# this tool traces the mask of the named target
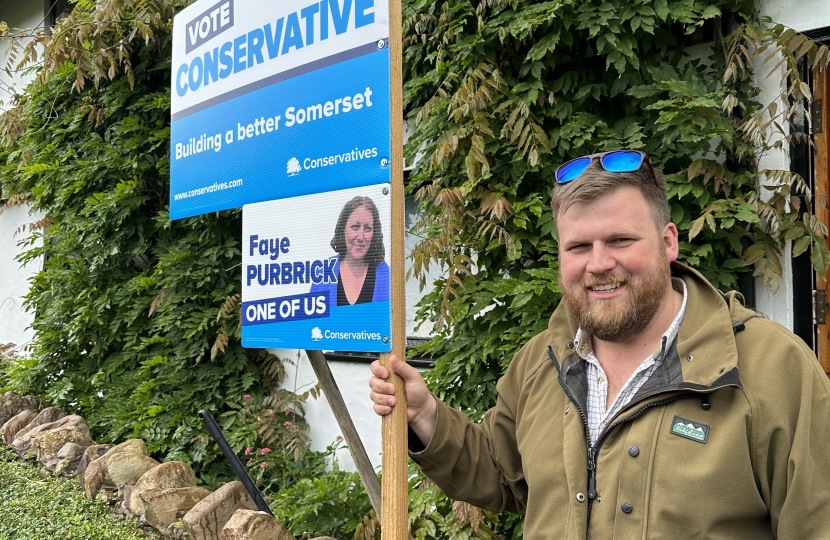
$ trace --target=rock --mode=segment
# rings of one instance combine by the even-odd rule
[[[120,452],[110,456],[107,465],[108,474],[118,489],[122,489],[126,484],[135,484],[140,477],[147,471],[159,465],[159,462],[149,456],[128,452]]]
[[[33,396],[22,396],[14,392],[8,392],[0,396],[0,425],[4,424],[13,417],[26,409],[30,409],[38,411],[42,409],[43,405],[41,400]]]
[[[162,531],[172,524],[189,511],[199,502],[209,495],[210,491],[200,487],[194,487],[175,488],[162,490],[152,489],[143,491],[140,496],[144,504],[144,515],[147,522],[157,530]]]
[[[38,415],[37,411],[30,409],[26,409],[15,416],[11,418],[0,427],[0,431],[2,431],[2,440],[6,445],[10,445],[19,431],[23,429]]]
[[[15,435],[14,440],[25,436],[36,427],[57,421],[67,416],[63,410],[57,407],[49,407],[44,409],[26,426]]]
[[[112,447],[104,456],[122,452],[128,452],[148,456],[149,454],[144,441],[140,439],[130,439]]]
[[[129,503],[134,486],[135,485],[129,484],[123,487],[122,492],[122,508],[126,511],[126,515],[132,516],[132,511],[130,510]]]
[[[221,540],[295,540],[293,535],[285,529],[278,520],[266,512],[241,509],[235,512],[231,518],[225,525],[222,531]]]
[[[107,465],[108,461],[113,455],[124,452],[147,456],[146,446],[143,440],[137,439],[132,439],[111,447],[102,455],[92,461],[84,468],[82,486],[87,497],[94,498],[102,488],[113,490],[117,489],[117,487],[110,477]],[[85,455],[84,459],[93,455]]]
[[[44,429],[33,435],[31,449],[35,454],[37,461],[45,464],[51,460],[56,459],[58,453],[65,444],[72,442],[84,447],[90,446],[95,444],[90,435],[89,429],[85,421],[81,416],[71,415],[51,424],[46,424],[40,427],[55,426],[48,429]]]
[[[202,500],[184,516],[183,521],[185,529],[196,540],[219,540],[224,526],[238,509],[258,510],[240,481],[236,481],[226,484]]]
[[[59,451],[56,458],[46,463],[46,468],[49,470],[62,472],[65,474],[76,474],[78,467],[87,447],[78,444],[73,442],[67,442]]]
[[[86,468],[83,474],[83,486],[84,492],[87,498],[94,499],[100,490],[104,488],[113,490],[117,489],[115,485],[109,477],[105,462],[102,457],[91,462]]]
[[[195,475],[189,465],[183,462],[172,461],[163,463],[144,473],[135,484],[128,504],[125,499],[125,504],[135,516],[140,516],[144,511],[144,504],[140,495],[145,491],[153,489],[160,491],[176,488],[196,487]]]
[[[18,434],[11,446],[20,456],[26,456],[32,449],[40,456],[51,454],[50,459],[55,457],[60,448],[68,442],[75,442],[84,446],[89,446],[94,443],[90,437],[89,430],[83,418],[77,415],[70,415],[53,422],[43,424],[32,429],[22,436]],[[39,441],[36,449],[35,440]],[[41,461],[45,463],[49,459]]]
[[[101,445],[93,445],[87,448],[86,449],[77,469],[77,472],[80,476],[80,486],[83,490],[84,474],[88,466],[91,462],[105,454],[110,449],[115,446],[111,444],[103,444]]]

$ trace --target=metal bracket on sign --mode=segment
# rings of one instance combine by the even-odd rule
[[[827,294],[825,290],[814,290],[813,292],[814,312],[815,324],[827,324],[827,311],[828,307],[827,302]]]
[[[811,112],[811,118],[812,132],[815,134],[823,132],[822,117],[823,119],[822,110],[822,100],[816,100],[812,103]]]

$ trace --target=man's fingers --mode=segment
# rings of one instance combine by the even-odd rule
[[[385,382],[385,381],[377,377],[372,377],[369,382],[369,385],[372,390],[380,394],[394,395],[395,391],[395,387],[393,384]]]
[[[398,361],[398,359],[394,355],[390,357],[390,368],[403,378],[405,382],[414,382],[423,379],[419,371],[405,362]]]
[[[381,365],[380,361],[375,360],[370,366],[370,369],[373,374],[380,379],[384,379],[388,378],[389,374],[387,369]]]
[[[373,390],[370,394],[370,399],[377,405],[387,406],[391,407],[395,405],[397,399],[392,395],[378,393]]]
[[[375,413],[381,416],[384,416],[390,414],[392,410],[391,407],[376,404],[375,403],[374,408]]]

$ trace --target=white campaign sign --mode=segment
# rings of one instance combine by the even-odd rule
[[[388,183],[246,205],[243,207],[242,346],[379,352],[387,352],[391,349],[390,314],[391,195]]]
[[[298,67],[308,71],[319,68],[315,64],[326,64],[326,58],[388,38],[388,3],[381,0],[325,0],[273,1],[251,0],[202,0],[187,7],[175,16],[173,38],[173,80],[171,113],[174,121],[184,112],[197,106],[208,107],[217,97],[226,101],[228,93],[255,83],[272,84],[279,81],[266,81],[270,77],[285,74]]]

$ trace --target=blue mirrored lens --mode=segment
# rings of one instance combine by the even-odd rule
[[[603,156],[601,160],[603,167],[610,172],[632,172],[638,170],[642,164],[643,160],[643,156],[638,153],[629,151],[616,151]]]
[[[566,183],[571,181],[581,175],[591,162],[590,158],[585,157],[577,159],[564,165],[557,171],[556,178],[558,183]]]

